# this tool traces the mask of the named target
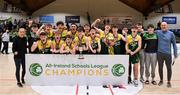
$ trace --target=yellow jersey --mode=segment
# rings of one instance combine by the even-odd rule
[[[75,45],[72,43],[71,44],[69,47],[65,41],[62,45],[64,48],[64,50],[68,50],[68,49],[72,50],[73,49]]]
[[[88,37],[89,42],[91,45],[91,46],[93,49],[97,49],[98,47],[98,43],[100,40],[101,39],[97,37],[96,36],[94,40],[90,37]]]
[[[86,45],[86,36],[83,36],[80,40],[79,37],[75,37],[74,42],[75,44],[79,46],[81,42],[81,45]]]
[[[76,31],[74,35],[72,32],[73,31],[69,31],[68,30],[67,35],[72,35],[74,38],[78,36],[78,31]]]
[[[136,35],[136,37],[131,36],[133,35],[128,35],[127,38],[128,47],[131,51],[135,51],[138,47],[138,41],[142,38],[138,35]]]
[[[120,34],[118,34],[117,39],[118,41],[122,39],[122,35]],[[116,37],[115,36],[115,38],[116,38]]]
[[[64,29],[59,29],[58,32],[60,32],[62,40],[63,38],[64,40],[66,36],[68,32],[68,31]]]
[[[52,42],[52,44],[56,49],[60,49],[62,45],[64,42],[65,41],[61,40],[57,43],[54,39]]]
[[[48,39],[52,39],[54,37],[53,30],[52,28],[49,32],[46,31]]]
[[[40,54],[41,53],[50,53],[51,41],[52,40],[47,40],[46,43],[42,43],[42,41],[40,40],[38,40],[38,46],[37,46]]]

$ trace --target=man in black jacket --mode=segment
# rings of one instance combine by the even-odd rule
[[[22,82],[24,85],[25,83],[24,78],[26,70],[25,67],[26,69],[25,64],[25,55],[27,52],[27,40],[25,36],[25,34],[26,30],[24,28],[20,28],[18,32],[18,36],[14,38],[13,46],[12,50],[14,54],[14,58],[16,69],[16,74],[17,84],[19,87],[23,87],[24,86],[20,83]],[[21,82],[20,81],[20,67],[22,64],[22,73]]]

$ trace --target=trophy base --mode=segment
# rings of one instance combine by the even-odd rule
[[[77,59],[84,59],[84,57],[80,57]]]

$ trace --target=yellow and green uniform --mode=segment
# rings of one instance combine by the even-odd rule
[[[69,50],[67,49],[73,50],[74,46],[75,46],[74,43],[71,43],[71,45],[69,47],[65,41],[62,45],[64,48],[64,50]]]
[[[60,36],[63,41],[64,41],[68,32],[68,31],[64,29],[60,29],[57,31],[61,33],[59,34],[62,36]]]
[[[85,36],[88,37],[91,35],[90,32],[86,33],[85,31]]]
[[[130,36],[127,36],[128,50],[129,48],[132,52],[135,51],[138,47],[138,41],[142,38],[138,35],[137,34],[134,38],[132,35],[128,35]],[[131,62],[133,64],[138,63],[140,59],[140,57],[139,52],[131,56],[130,54],[129,62]]]
[[[51,40],[47,40],[46,43],[42,43],[42,41],[40,40],[38,40],[38,53],[40,53],[49,54],[50,52],[51,44]]]
[[[104,31],[100,31],[99,33],[100,37],[100,39],[104,38],[105,36],[105,35]]]
[[[46,30],[47,36],[47,38],[51,40],[54,38],[53,29],[51,29],[48,33]]]
[[[61,41],[57,42],[54,40],[53,39],[52,44],[56,49],[56,50],[60,49],[62,45],[64,42],[65,41],[59,40]]]
[[[100,40],[101,39],[97,37],[96,36],[94,40],[90,37],[88,37],[88,39],[93,50],[94,49],[98,49],[98,43]]]
[[[120,34],[118,34],[116,38],[114,35],[116,42],[115,40],[114,49],[116,54],[121,54],[121,45],[122,35]]]
[[[68,30],[67,35],[72,35],[73,39],[76,37],[78,37],[78,31],[76,31],[74,35],[72,32],[73,31],[69,31]]]
[[[83,46],[87,47],[86,43],[87,41],[87,37],[83,35],[82,38],[76,37],[75,36],[74,43],[75,44],[77,45],[75,46],[81,47],[85,47]],[[88,52],[84,50],[83,49],[82,54],[86,54]],[[81,53],[77,50],[76,53],[77,54]]]
[[[79,37],[75,37],[74,42],[77,46],[80,46],[80,43],[82,45],[86,45],[86,36],[84,36],[80,39]]]
[[[108,35],[106,37],[107,40],[111,40],[116,41],[114,45],[113,46],[109,46],[108,43],[104,42],[104,39],[101,39],[101,54],[105,54],[114,55],[121,54],[120,44],[119,40],[120,41],[122,36],[120,35],[122,34],[118,34],[116,38],[112,33],[108,33]]]
[[[104,38],[108,35],[113,33],[108,32],[106,35],[104,31],[100,31],[99,33],[100,37],[100,39]]]

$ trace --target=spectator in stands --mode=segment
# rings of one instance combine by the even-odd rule
[[[157,24],[157,29],[160,30],[161,28],[161,22],[160,20]]]
[[[12,21],[8,21],[7,26],[8,29],[11,33],[12,27],[13,29],[13,25]]]
[[[157,35],[158,34],[154,33],[154,26],[151,24],[150,24],[147,26],[148,32],[145,32],[143,36],[145,41],[145,73],[146,79],[145,84],[149,84],[149,80],[150,74],[152,78],[152,82],[150,82],[154,85],[155,85],[157,84],[155,80],[154,81],[155,75],[155,70],[157,62],[157,52],[158,42]],[[150,73],[149,69],[150,71],[150,66],[151,68],[151,73]]]
[[[29,39],[31,30],[33,24],[33,20],[31,19],[29,19],[26,24],[27,24],[25,28],[26,28],[27,32],[26,30],[26,35]],[[29,43],[29,40],[28,41]]]
[[[27,40],[25,36],[26,33],[24,32],[27,31],[23,28],[20,28],[18,32],[18,36],[14,38],[12,50],[14,54],[14,58],[16,69],[16,74],[17,86],[22,87],[24,86],[20,83],[22,82],[24,85],[25,83],[24,77],[26,72],[25,61],[25,55],[27,52]],[[21,81],[20,80],[20,68],[22,64],[22,68]]]
[[[164,62],[165,62],[167,69],[167,81],[168,79],[167,86],[168,88],[171,87],[171,83],[172,69],[172,63],[171,48],[171,44],[173,45],[174,55],[174,56],[176,59],[178,55],[177,54],[177,49],[175,35],[173,34],[174,33],[168,30],[168,26],[166,22],[162,22],[161,25],[161,30],[159,30],[157,31],[158,41],[158,50],[157,57],[158,61],[159,71],[160,82],[158,84],[160,87],[163,83],[163,66]]]
[[[1,52],[3,55],[5,50],[6,55],[7,54],[9,54],[8,51],[10,38],[9,31],[10,30],[6,29],[2,36],[3,48]]]
[[[14,18],[13,29],[16,29],[18,24],[17,20],[15,19]]]
[[[141,48],[142,42],[141,37],[137,34],[138,32],[138,28],[137,26],[133,26],[131,30],[132,32],[132,34],[128,36],[127,37],[126,46],[126,50],[129,55],[130,55],[129,60],[130,64],[133,64],[134,80],[133,83],[135,86],[136,88],[138,85],[138,66],[140,65],[138,65],[140,61],[140,57],[139,52]],[[132,76],[127,76],[130,77]]]
[[[2,36],[3,32],[2,25],[0,25],[0,49],[1,51],[2,41]],[[0,51],[0,53],[1,53],[1,52]]]

